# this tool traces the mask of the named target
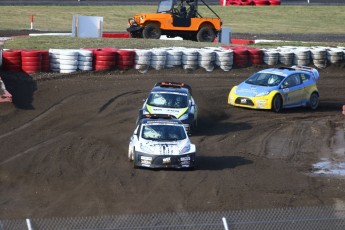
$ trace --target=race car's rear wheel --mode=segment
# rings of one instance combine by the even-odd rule
[[[143,38],[148,39],[159,39],[161,35],[161,31],[160,27],[156,24],[152,23],[147,25],[146,25],[143,30],[142,32]]]
[[[272,105],[271,108],[273,111],[278,113],[279,112],[282,110],[282,106],[283,102],[281,96],[279,95],[275,95],[272,101]]]
[[[213,29],[209,27],[201,27],[196,36],[197,40],[197,41],[202,42],[213,42],[215,38],[215,34]]]
[[[314,110],[318,108],[319,102],[319,95],[318,97],[317,92],[316,94],[315,92],[311,94],[309,101],[309,105],[312,110]]]

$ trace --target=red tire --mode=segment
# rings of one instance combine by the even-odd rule
[[[270,4],[269,0],[252,0],[254,1],[254,5],[259,6],[266,6]]]
[[[37,57],[41,58],[41,52],[37,50],[22,50],[21,55],[23,57]]]
[[[279,0],[270,0],[269,2],[271,6],[276,6],[281,5],[281,1]]]
[[[22,62],[20,57],[3,57],[3,64],[5,65],[9,64],[7,65],[21,65]]]
[[[95,57],[95,61],[114,61],[116,60],[115,58],[117,57],[113,56],[109,56],[97,55]]]
[[[22,66],[30,67],[28,66],[37,67],[41,67],[41,62],[39,61],[40,62],[35,61],[37,62],[31,61],[33,62],[22,62]]]
[[[21,51],[19,50],[6,50],[4,51],[3,51],[2,55],[5,59],[5,57],[11,57],[9,58],[16,57],[21,57]]]
[[[41,57],[40,56],[38,57],[34,57],[22,56],[21,60],[23,61],[21,62],[41,62]]]

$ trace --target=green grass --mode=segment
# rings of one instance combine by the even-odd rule
[[[233,33],[298,33],[321,34],[340,34],[345,33],[344,28],[345,15],[344,17],[345,6],[305,6],[251,7],[253,6],[244,7],[228,6],[230,7],[215,6],[211,7],[216,11],[221,18],[224,27],[230,27]],[[125,31],[127,27],[127,19],[137,13],[151,13],[156,11],[156,6],[1,6],[0,11],[0,30],[19,30],[30,29],[30,15],[34,15],[34,29],[44,31],[56,31],[67,32],[71,31],[73,15],[101,16],[104,20],[104,31]],[[134,39],[129,43],[127,39],[85,39],[66,37],[34,37],[30,38],[24,37],[9,41],[5,43],[5,48],[69,48],[92,47],[104,47],[109,46],[123,48],[138,48],[164,46],[205,46],[187,41],[147,41]],[[200,7],[199,12],[205,17],[213,15],[206,8]],[[281,45],[279,44],[263,44],[259,46],[268,46]],[[324,43],[313,43],[309,45],[328,45]],[[340,45],[344,46],[345,42],[343,43],[329,45]]]

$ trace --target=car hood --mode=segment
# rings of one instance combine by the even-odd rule
[[[181,117],[188,109],[188,107],[182,108],[166,108],[158,107],[147,105],[146,106],[147,111],[151,114],[167,114],[172,115],[177,118]]]
[[[176,141],[163,142],[165,141],[160,141],[144,140],[139,144],[144,145],[146,149],[150,151],[150,154],[157,155],[175,155],[186,154],[181,151],[187,146],[190,146],[190,142],[188,139],[187,139]]]
[[[236,94],[237,96],[254,97],[261,93],[270,92],[278,89],[278,86],[271,87],[269,86],[264,86],[248,84],[244,82],[240,84],[239,84],[236,89]]]

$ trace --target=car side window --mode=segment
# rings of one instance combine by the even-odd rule
[[[303,82],[309,80],[310,78],[310,76],[306,74],[302,73],[300,75],[301,79]]]
[[[295,86],[301,84],[301,80],[299,74],[296,74],[292,75],[288,77],[287,78],[284,82],[283,84],[284,88],[287,88]]]

